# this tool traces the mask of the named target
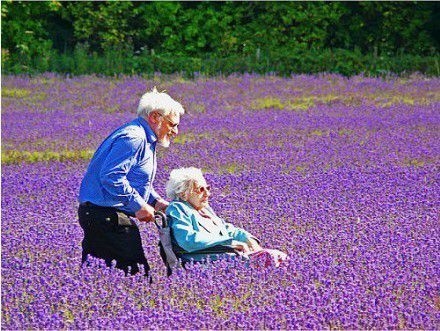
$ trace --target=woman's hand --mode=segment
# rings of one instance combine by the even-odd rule
[[[249,247],[246,243],[237,241],[234,240],[232,244],[231,245],[233,248],[242,253],[249,253],[251,251]]]
[[[252,252],[256,252],[259,251],[263,249],[258,242],[258,241],[252,238],[250,238],[247,242],[247,244],[249,248]]]

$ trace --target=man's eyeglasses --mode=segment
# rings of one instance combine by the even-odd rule
[[[177,127],[181,124],[179,123],[177,123],[173,122],[169,119],[163,115],[161,114],[159,114],[160,116],[166,120],[169,124],[171,128],[179,128]]]
[[[198,194],[200,194],[210,192],[211,188],[210,185],[206,185],[208,186],[199,186],[195,188],[195,192]]]

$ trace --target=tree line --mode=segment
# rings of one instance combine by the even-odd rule
[[[419,71],[439,76],[438,51],[440,43],[439,18],[439,2],[319,2],[209,1],[187,2],[182,1],[164,2],[120,1],[51,1],[31,2],[10,0],[1,2],[2,28],[2,71],[8,73],[28,73],[50,71],[71,73],[136,74],[160,72],[168,73],[177,72],[212,74],[250,71],[262,73],[273,72],[282,74],[330,71],[348,75],[364,72],[371,74],[386,72],[398,73]]]

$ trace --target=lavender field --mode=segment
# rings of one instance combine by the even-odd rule
[[[335,75],[279,77],[246,75],[188,80],[157,75],[152,79],[137,77],[106,78],[91,76],[69,78],[46,74],[31,78],[2,76],[2,185],[1,252],[2,328],[6,330],[25,329],[333,329],[440,329],[440,79],[418,76],[385,79],[361,77],[346,78]],[[181,121],[180,133],[170,148],[158,150],[157,191],[164,195],[164,185],[172,168],[193,165],[203,169],[213,189],[212,205],[219,215],[259,237],[265,246],[281,249],[289,254],[291,260],[279,269],[219,261],[208,265],[195,265],[168,278],[158,252],[158,235],[154,224],[140,224],[144,248],[152,269],[153,284],[149,284],[142,276],[126,277],[119,270],[104,268],[100,261],[92,260],[92,267],[80,268],[82,231],[76,217],[79,185],[93,151],[112,130],[134,117],[139,97],[155,85],[182,103],[187,111]]]

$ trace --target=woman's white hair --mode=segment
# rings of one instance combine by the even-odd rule
[[[181,104],[170,97],[167,93],[163,92],[158,92],[155,86],[152,91],[145,93],[141,98],[138,105],[137,112],[138,116],[146,116],[153,111],[156,111],[165,116],[166,116],[172,113],[174,114],[183,115],[185,111]]]
[[[181,168],[172,170],[170,174],[169,179],[166,184],[166,193],[168,198],[172,200],[179,198],[186,200],[188,195],[191,191],[193,182],[205,181],[201,169],[193,167],[189,167],[187,168]]]

